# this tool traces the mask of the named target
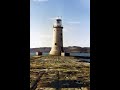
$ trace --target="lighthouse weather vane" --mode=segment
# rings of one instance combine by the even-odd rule
[[[57,16],[56,19],[62,19],[62,16]]]

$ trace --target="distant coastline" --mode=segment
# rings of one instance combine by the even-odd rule
[[[65,47],[63,48],[65,52],[69,53],[74,52],[86,53],[90,53],[90,47],[86,47],[72,46],[67,46],[69,47]],[[50,52],[51,48],[52,47],[41,47],[37,48],[30,48],[30,52],[32,53],[40,51],[38,52]]]

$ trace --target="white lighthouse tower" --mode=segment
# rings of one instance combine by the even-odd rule
[[[52,55],[60,56],[63,51],[63,35],[62,31],[63,27],[62,25],[62,21],[58,16],[58,19],[57,17],[53,26],[53,37],[52,46],[51,50],[49,54]]]

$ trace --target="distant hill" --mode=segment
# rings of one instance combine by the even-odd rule
[[[86,47],[72,46],[67,46],[69,47],[64,47],[64,51],[69,53],[72,52],[79,52],[86,53],[90,53],[90,47]],[[51,48],[52,47],[41,47],[39,48],[30,48],[30,52],[38,52],[36,51],[45,52],[50,52]]]

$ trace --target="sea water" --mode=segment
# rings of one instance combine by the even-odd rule
[[[70,56],[85,56],[90,57],[90,53],[81,53],[77,52],[74,52],[70,53]],[[30,57],[35,56],[37,54],[35,52],[31,52],[30,55]],[[42,53],[43,56],[47,56],[49,53],[45,52]],[[81,59],[89,62],[90,62],[90,59]]]

